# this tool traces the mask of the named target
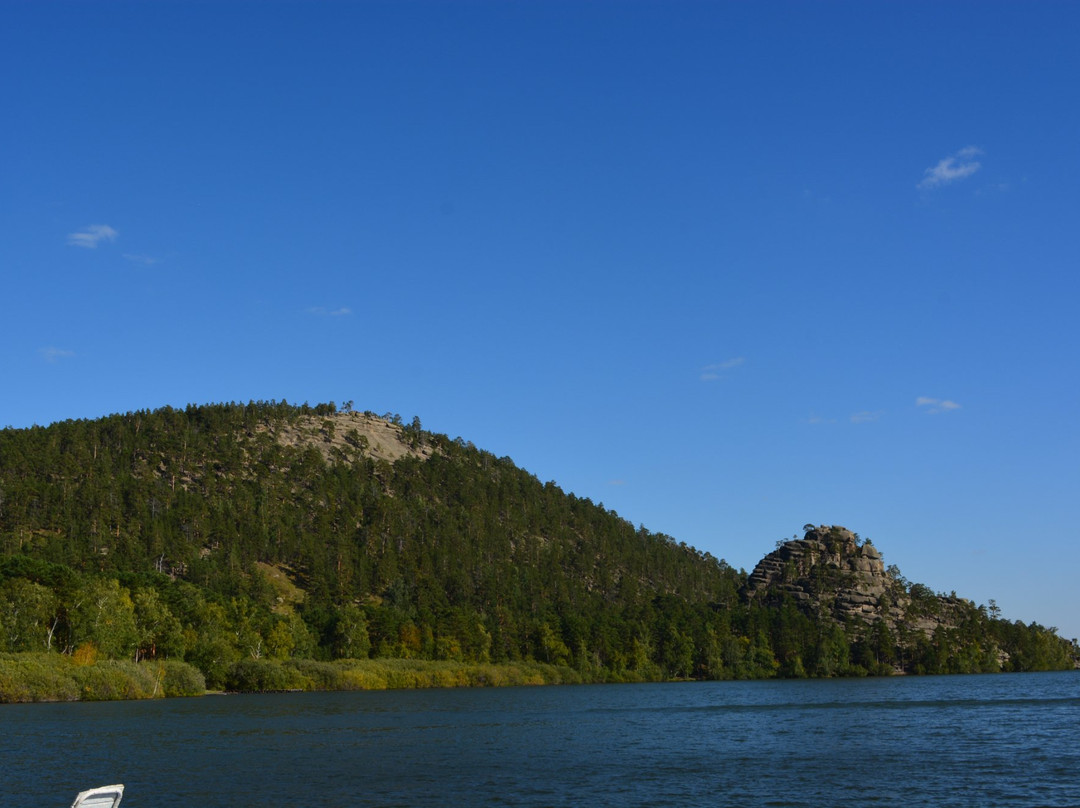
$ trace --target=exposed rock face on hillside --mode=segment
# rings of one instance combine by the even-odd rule
[[[418,432],[413,437],[399,424],[373,414],[349,411],[322,415],[301,416],[293,421],[274,424],[266,428],[282,445],[314,447],[329,461],[357,452],[392,462],[404,456],[429,457],[432,451],[420,441]]]
[[[265,418],[262,422],[238,432],[233,437],[250,459],[258,457],[268,441],[293,449],[317,451],[328,463],[350,463],[364,457],[392,464],[404,457],[414,457],[425,461],[436,451],[426,440],[417,420],[411,425],[403,425],[399,416],[380,417],[370,412],[328,412],[320,414],[296,414],[290,418]],[[154,469],[157,476],[168,481],[171,487],[187,490],[198,488],[208,475],[224,479],[217,463],[198,461],[188,462],[181,457],[180,463],[160,451],[140,453],[141,465]],[[251,478],[253,463],[240,471],[240,478]]]
[[[845,528],[821,526],[807,531],[803,539],[786,542],[759,562],[747,581],[747,591],[751,598],[763,597],[772,601],[779,600],[788,595],[801,605],[808,606],[817,613],[827,612],[842,622],[848,621],[875,622],[883,617],[882,598],[893,583],[886,573],[880,553],[868,542],[860,544],[855,534]]]
[[[900,577],[886,570],[881,554],[868,540],[861,542],[853,532],[840,526],[821,526],[808,529],[803,539],[785,542],[759,562],[747,580],[746,591],[748,597],[777,605],[789,596],[804,611],[818,617],[830,617],[858,632],[884,619],[889,631],[910,630],[931,634],[938,625],[952,625],[959,600],[934,595],[923,587],[910,589],[920,597],[913,599]]]

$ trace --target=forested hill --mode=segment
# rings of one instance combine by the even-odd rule
[[[481,662],[530,660],[575,668],[587,680],[852,674],[872,672],[1031,669],[1068,666],[1073,649],[1045,628],[1008,623],[973,606],[954,606],[932,635],[894,636],[884,620],[875,632],[785,598],[748,595],[746,574],[661,534],[650,532],[464,441],[424,431],[419,422],[334,407],[261,402],[158,409],[0,433],[0,651],[50,650],[67,654],[88,646],[108,658],[181,658],[201,668],[211,685],[227,684],[236,665],[247,659],[406,657]]]

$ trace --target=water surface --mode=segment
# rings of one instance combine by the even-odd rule
[[[77,790],[118,781],[127,785],[123,808],[295,805],[325,806],[1080,806],[1080,672],[845,680],[741,682],[226,696],[168,701],[0,706],[0,786],[5,806],[68,806]]]

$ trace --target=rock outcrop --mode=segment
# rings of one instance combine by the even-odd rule
[[[818,618],[830,617],[847,626],[856,634],[883,620],[890,631],[905,630],[931,634],[938,625],[952,625],[956,609],[963,603],[957,599],[933,595],[923,587],[918,591],[919,598],[913,598],[901,576],[886,569],[881,554],[869,540],[861,541],[856,534],[841,526],[807,526],[804,538],[783,542],[757,565],[747,580],[746,595],[776,606],[789,597],[804,611]]]
[[[357,454],[364,454],[377,460],[381,459],[393,462],[406,455],[425,459],[432,454],[431,448],[423,445],[418,434],[412,440],[400,424],[369,413],[349,411],[322,415],[303,415],[290,420],[262,427],[256,431],[268,432],[282,445],[315,448],[330,462]]]

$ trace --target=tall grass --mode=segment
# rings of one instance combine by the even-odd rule
[[[225,677],[226,690],[241,692],[332,691],[516,686],[582,683],[586,681],[617,681],[609,674],[600,680],[588,679],[569,667],[530,662],[495,664],[382,658],[378,659],[345,659],[336,661],[249,659],[232,664]],[[52,653],[4,653],[0,655],[0,703],[58,701],[138,699],[203,695],[206,691],[205,677],[192,664],[174,660],[134,662]]]
[[[569,667],[527,662],[500,664],[473,664],[456,662],[395,659],[338,660],[330,662],[307,660],[282,661],[261,659],[240,661],[232,667],[227,678],[227,689],[246,692],[260,692],[290,690],[369,690],[534,685],[582,683],[581,675]]]
[[[205,680],[197,669],[187,663],[172,660],[136,662],[116,660],[103,660],[84,664],[71,656],[53,653],[0,653],[0,703],[56,701],[137,699],[202,695],[205,691]]]

